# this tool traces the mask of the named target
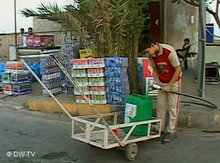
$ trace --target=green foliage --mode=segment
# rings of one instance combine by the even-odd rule
[[[66,5],[62,10],[56,4],[52,5],[45,6],[44,4],[40,4],[36,11],[28,9],[23,9],[21,12],[24,16],[29,17],[36,17],[42,19],[46,19],[62,24],[64,30],[70,31],[74,31],[80,38],[82,45],[92,47],[96,52],[98,57],[113,56],[127,56],[130,60],[129,64],[129,68],[131,88],[132,92],[136,94],[137,86],[137,69],[136,62],[137,64],[138,44],[138,40],[144,26],[145,19],[143,14],[143,10],[146,5],[146,1],[142,0],[134,1],[136,0],[77,0],[80,5],[80,10],[73,4]]]
[[[24,16],[29,17],[36,17],[42,19],[47,19],[59,23],[61,23],[65,30],[69,30],[74,31],[79,35],[84,46],[91,46],[95,48],[99,56],[105,55],[112,56],[120,55],[124,55],[128,56],[130,52],[134,53],[132,44],[135,35],[139,36],[142,30],[144,23],[144,17],[142,14],[142,10],[145,5],[144,3],[139,3],[142,1],[126,0],[80,0],[80,11],[72,4],[66,5],[62,10],[55,3],[54,5],[50,4],[47,6],[41,3],[36,11],[28,9],[23,9],[21,12]],[[89,39],[87,39],[88,35],[90,36]]]
[[[176,3],[178,4],[182,1],[180,0],[172,0],[173,3]]]

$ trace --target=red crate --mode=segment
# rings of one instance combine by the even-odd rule
[[[41,45],[41,37],[38,35],[28,35],[27,37],[26,35],[27,45],[29,47],[40,47]]]
[[[41,38],[41,46],[44,47],[53,47],[54,45],[54,35],[42,35],[40,36]]]
[[[54,45],[54,35],[50,35],[46,34],[48,35],[27,35],[26,37],[27,43],[27,47],[53,47]]]

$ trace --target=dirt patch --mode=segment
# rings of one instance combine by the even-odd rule
[[[40,157],[40,158],[48,160],[53,159],[55,159],[68,156],[68,154],[66,152],[62,151],[58,152],[55,152],[47,154],[44,155]]]
[[[21,136],[26,136],[29,135],[21,131],[17,131],[17,134]]]

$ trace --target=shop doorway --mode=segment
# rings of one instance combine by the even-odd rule
[[[151,2],[147,4],[146,11],[146,21],[145,28],[143,32],[144,35],[148,36],[153,40],[156,42],[161,42],[163,41],[162,34],[162,28],[161,11],[161,3],[159,2]]]

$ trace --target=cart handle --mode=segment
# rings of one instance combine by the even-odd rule
[[[23,58],[30,58],[33,56],[22,56],[24,57],[19,57],[21,58],[20,60],[28,69],[37,80],[46,90],[49,94],[57,103],[67,115],[70,119],[73,119],[73,115],[72,117],[70,114],[63,106],[59,101],[50,91],[32,70],[28,64],[27,64]],[[82,95],[86,100],[88,104],[89,104],[93,111],[95,111],[97,114],[101,119],[106,127],[110,133],[112,133],[115,138],[121,147],[122,146],[123,146],[120,140],[117,135],[113,132],[105,120],[93,104],[89,102],[89,101],[85,95],[84,96],[81,90]],[[45,58],[46,57],[52,57],[57,64],[68,78],[72,83],[72,84],[78,88],[77,84],[73,81],[60,62],[54,55],[44,55]],[[35,55],[35,57],[42,57],[43,55]]]
[[[70,81],[76,88],[81,94],[81,96],[85,99],[87,103],[91,108],[98,116],[99,117],[100,117],[102,121],[110,133],[114,134],[113,135],[120,145],[121,146],[122,146],[121,142],[119,138],[111,129],[108,124],[102,116],[98,110],[95,106],[95,105],[90,102],[89,100],[84,94],[75,81],[73,80],[72,79],[68,72],[65,69],[62,64],[58,59],[56,56],[52,55],[53,56],[49,56],[53,58],[56,63],[61,69]]]
[[[70,114],[63,106],[58,100],[50,91],[45,85],[38,77],[32,70],[28,64],[26,63],[24,59],[20,59],[21,62],[24,63],[24,64],[32,74],[37,80],[44,88],[45,89],[46,89],[49,94],[57,103],[67,115],[71,120],[72,118],[72,116]]]

